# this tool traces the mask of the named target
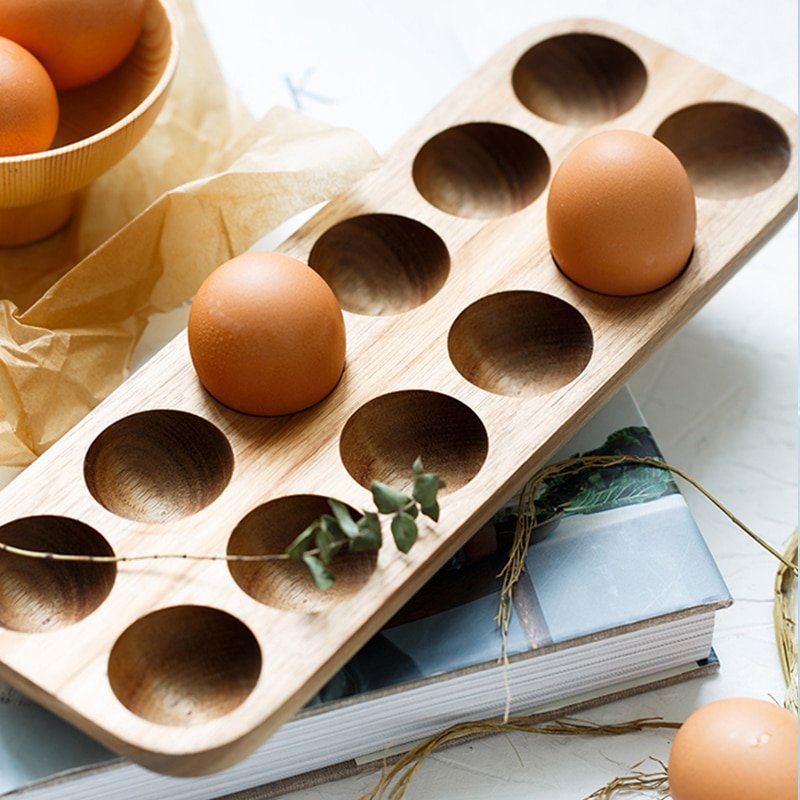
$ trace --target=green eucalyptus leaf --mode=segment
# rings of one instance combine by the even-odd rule
[[[350,540],[349,549],[353,552],[378,551],[382,544],[382,533],[380,520],[377,514],[373,512],[367,512],[357,521],[358,535]]]
[[[286,554],[292,559],[298,560],[302,558],[304,553],[310,546],[313,540],[316,531],[318,527],[318,521],[315,521],[302,531],[292,542],[286,550]]]
[[[369,530],[364,530],[360,536],[351,540],[349,547],[352,552],[374,552],[379,550],[382,545],[382,534]]]
[[[320,559],[308,553],[304,553],[302,559],[309,569],[312,578],[316,586],[320,589],[324,591],[330,588],[334,581],[334,577]]]
[[[373,481],[371,485],[371,490],[376,507],[380,513],[388,514],[398,512],[413,502],[410,497],[392,487],[378,481]]]
[[[350,510],[342,503],[329,498],[328,503],[332,510],[342,532],[350,539],[357,537],[359,533],[358,525],[351,515]]]
[[[382,544],[382,538],[377,536],[371,532],[366,532],[361,535],[353,539],[349,540],[349,550],[352,552],[371,552],[378,551]]]
[[[346,538],[345,535],[341,528],[337,519],[333,516],[329,514],[324,514],[319,517],[318,523],[319,527],[331,536],[335,540]]]
[[[333,557],[346,545],[354,552],[378,551],[382,544],[382,528],[379,514],[393,515],[390,528],[398,549],[407,554],[418,538],[418,529],[416,519],[420,512],[437,522],[440,511],[436,493],[446,485],[439,476],[425,471],[421,458],[417,457],[413,463],[414,481],[411,496],[379,481],[372,481],[371,490],[377,512],[368,512],[354,519],[352,510],[341,502],[331,499],[327,500],[333,514],[324,514],[297,536],[285,553],[291,558],[302,559],[307,566],[316,585],[325,591],[335,580],[327,567]]]
[[[434,500],[430,505],[425,505],[420,507],[421,512],[435,522],[439,520],[440,509],[438,501]]]
[[[417,525],[414,519],[408,514],[404,512],[399,512],[393,517],[391,525],[391,530],[397,547],[401,552],[406,553],[410,550],[417,538]]]
[[[324,564],[329,564],[331,556],[330,550],[334,539],[324,528],[320,527],[317,532],[315,539],[315,546],[319,553],[319,557]]]
[[[414,483],[412,494],[414,499],[423,507],[432,505],[436,502],[438,490],[445,486],[444,481],[437,475],[433,473],[421,473],[416,476]]]
[[[378,514],[374,512],[367,512],[358,520],[357,524],[359,531],[368,530],[380,534],[381,532],[381,523]]]
[[[320,559],[322,559],[323,564],[330,564],[332,558],[341,550],[343,545],[347,542],[347,538],[344,534],[336,521],[332,517],[328,517],[327,521],[323,516],[323,523],[320,527],[314,540],[318,550]]]

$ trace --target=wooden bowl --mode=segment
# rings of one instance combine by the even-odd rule
[[[163,104],[177,64],[178,52],[175,21],[164,0],[148,0],[142,32],[134,48],[125,61],[109,75],[89,85],[59,93],[60,115],[59,127],[52,147],[45,151],[20,156],[0,157],[0,246],[28,244],[55,232],[68,221],[76,205],[77,193],[123,158],[141,139],[151,126]]]

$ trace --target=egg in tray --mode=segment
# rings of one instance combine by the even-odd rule
[[[275,340],[291,377],[264,379],[277,405],[241,405],[227,372],[220,389],[197,353],[211,340],[211,365],[226,373],[249,342],[238,321],[268,323],[255,312],[237,313],[215,345],[213,328],[181,334],[6,489],[0,507],[1,540],[39,550],[100,555],[279,553],[333,498],[354,509],[368,508],[372,480],[404,486],[417,456],[446,482],[438,523],[421,524],[420,539],[406,556],[390,548],[334,561],[335,584],[326,593],[316,589],[301,563],[278,561],[256,567],[214,558],[75,564],[2,555],[0,662],[3,676],[110,747],[156,770],[184,775],[219,769],[246,755],[298,709],[645,359],[704,303],[790,214],[796,205],[796,118],[772,100],[629,30],[601,21],[573,20],[548,24],[510,43],[407,134],[380,168],[326,207],[281,247],[282,255],[304,262],[288,275],[317,288],[321,312],[288,291]],[[221,297],[209,288],[198,313]],[[253,343],[248,360],[260,358],[267,348]],[[340,331],[347,339],[342,372]],[[330,307],[330,290],[344,311]]]

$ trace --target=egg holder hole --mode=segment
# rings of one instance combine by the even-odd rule
[[[787,169],[791,158],[791,146],[787,135],[781,126],[765,113],[740,104],[727,102],[709,102],[686,107],[672,114],[657,127],[653,135],[671,149],[681,161],[689,174],[695,193],[701,197],[716,199],[728,199],[748,196],[764,190],[776,182]]]
[[[541,194],[547,184],[550,173],[549,161],[543,148],[535,139],[517,128],[491,122],[471,122],[447,129],[434,136],[419,151],[412,165],[413,180],[420,194],[434,206],[453,215],[480,219],[506,216],[527,207]]]
[[[199,724],[227,715],[236,708],[250,695],[261,674],[262,653],[255,636],[243,622],[224,611],[204,606],[185,605],[164,608],[140,618],[126,629],[111,648],[108,664],[108,678],[114,693],[122,704],[140,718],[163,725],[182,726]]]
[[[508,291],[487,296],[477,301],[461,312],[450,329],[448,340],[449,355],[456,368],[468,381],[489,392],[515,397],[548,393],[565,386],[581,374],[589,362],[593,347],[593,338],[590,326],[573,305],[551,295],[528,291]]]
[[[547,39],[530,48],[518,61],[512,73],[512,85],[517,98],[531,112],[547,120],[566,125],[588,126],[609,121],[629,110],[641,99],[647,84],[647,71],[639,56],[624,44],[608,37],[589,33],[569,33]]]
[[[437,474],[447,483],[443,492],[452,492],[466,485],[480,470],[488,451],[487,431],[477,414],[461,401],[441,393],[424,390],[405,390],[377,396],[363,405],[347,420],[340,437],[340,455],[343,463],[351,478],[368,488],[374,479],[389,484],[401,490],[408,490],[413,482],[410,467],[418,456],[422,456],[426,470]]]
[[[121,419],[108,427],[93,441],[86,454],[84,464],[84,477],[90,493],[100,504],[113,513],[135,521],[158,523],[180,518],[197,512],[213,501],[226,487],[233,473],[234,457],[229,442],[216,426],[201,417],[181,411],[165,409],[140,412]]]
[[[354,313],[369,315],[397,314],[410,310],[422,304],[435,295],[446,281],[450,266],[450,258],[446,246],[439,236],[421,222],[400,215],[377,213],[349,218],[330,228],[315,243],[308,256],[308,264],[320,274],[333,290],[343,308]]]
[[[33,558],[2,551],[0,557],[0,626],[11,630],[28,633],[38,633],[59,629],[84,619],[102,604],[113,587],[117,572],[115,563],[72,562],[41,558]],[[17,519],[0,527],[0,541],[13,547],[42,552],[72,555],[113,556],[114,552],[108,543],[95,529],[78,520],[54,515],[41,515]]]
[[[377,552],[348,553],[342,552],[334,557],[331,567],[336,577],[334,584],[324,591],[316,587],[305,564],[297,560],[258,562],[229,562],[228,567],[235,582],[242,590],[259,602],[282,610],[301,613],[314,613],[337,604],[340,600],[357,592],[365,585],[374,571],[377,561]],[[280,497],[256,507],[239,522],[229,539],[227,551],[229,555],[259,555],[284,553],[295,538],[308,526],[325,514],[332,514],[326,497],[306,494]]]

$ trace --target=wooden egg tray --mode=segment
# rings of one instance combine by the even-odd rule
[[[796,206],[796,116],[783,106],[651,40],[607,22],[575,20],[546,25],[511,42],[403,138],[381,168],[319,213],[280,249],[313,265],[331,283],[345,309],[349,353],[343,379],[331,395],[308,411],[276,419],[241,415],[216,403],[199,385],[189,359],[185,334],[178,337],[5,489],[0,506],[0,541],[43,551],[102,554],[277,552],[324,510],[329,496],[361,509],[371,508],[370,480],[407,484],[416,455],[448,482],[439,524],[424,525],[418,542],[406,557],[396,551],[389,538],[379,554],[348,557],[332,566],[338,581],[327,594],[314,589],[301,563],[251,565],[170,559],[119,564],[83,564],[0,555],[0,670],[1,676],[110,747],[153,769],[181,775],[219,770],[247,754],[296,712],[548,457],[787,220]],[[695,251],[683,275],[660,291],[630,299],[601,296],[576,287],[553,265],[545,233],[547,182],[563,157],[587,135],[609,127],[655,132],[684,160],[697,192],[698,230]]]

